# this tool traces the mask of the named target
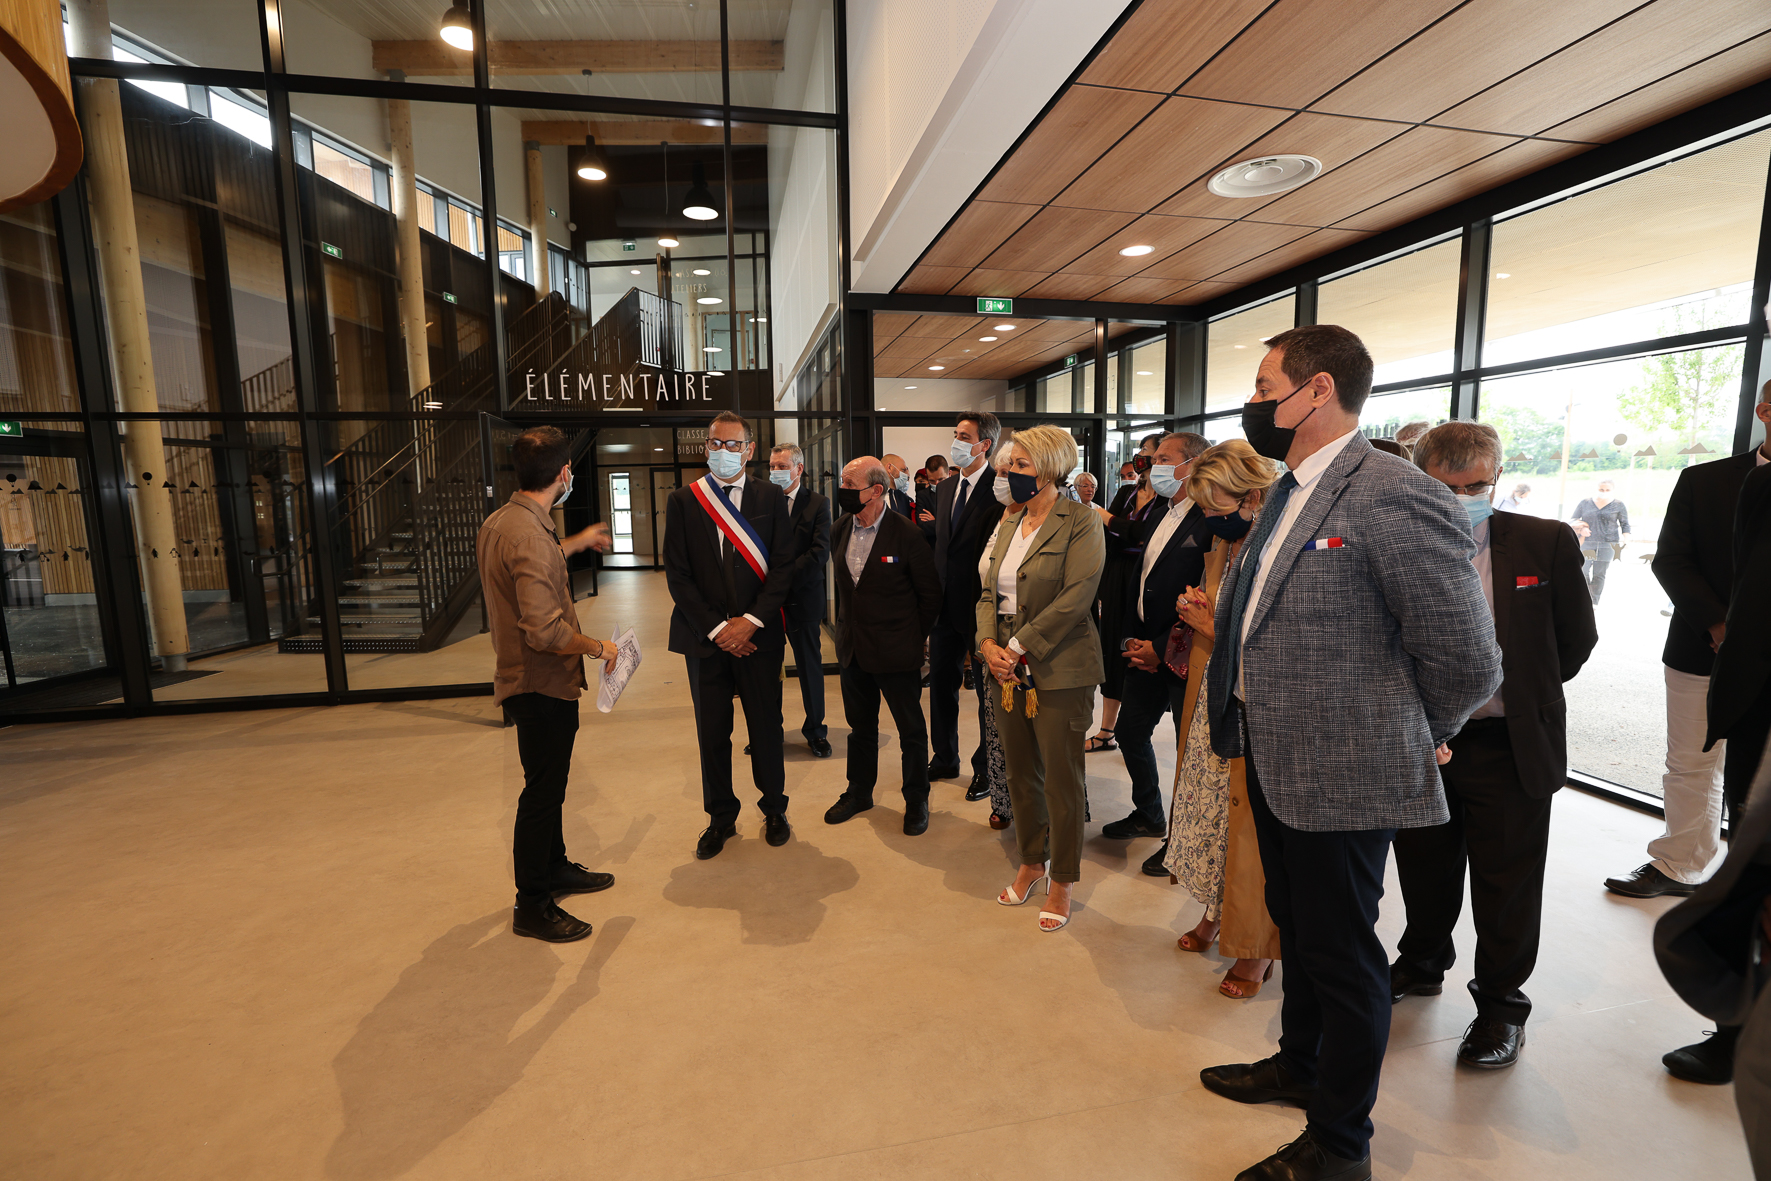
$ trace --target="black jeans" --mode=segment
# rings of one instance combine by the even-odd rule
[[[1540,945],[1543,885],[1548,853],[1552,797],[1534,798],[1522,789],[1504,718],[1473,720],[1449,744],[1454,758],[1440,769],[1452,818],[1445,825],[1397,830],[1393,848],[1408,925],[1398,943],[1398,958],[1426,979],[1440,978],[1456,959],[1452,933],[1462,910],[1466,863],[1476,939],[1474,975],[1468,986],[1480,1014],[1521,1026],[1527,1021],[1532,1004],[1520,988],[1533,972]]]
[[[1178,745],[1185,742],[1179,728],[1188,683],[1164,669],[1152,673],[1128,666],[1124,676],[1120,709],[1115,733],[1130,779],[1134,812],[1150,827],[1165,827],[1169,815],[1163,805],[1159,768],[1152,741],[1154,729],[1165,714],[1172,713]]]
[[[1731,828],[1738,828],[1743,815],[1748,792],[1771,734],[1771,681],[1767,681],[1750,707],[1733,723],[1726,736],[1726,746],[1723,762],[1723,786]]]
[[[554,870],[567,860],[562,831],[562,812],[579,718],[579,702],[533,693],[514,695],[503,702],[507,717],[515,723],[525,785],[518,801],[513,837],[514,873],[518,902],[534,905],[552,900],[551,879]]]
[[[879,756],[879,708],[882,694],[899,732],[902,792],[906,800],[926,800],[929,795],[927,730],[921,707],[921,669],[887,673],[868,673],[852,662],[841,670],[840,680],[846,721],[850,731],[847,748],[847,780],[849,792],[870,800],[877,780]]]
[[[1298,1084],[1315,1087],[1306,1125],[1328,1152],[1351,1160],[1366,1157],[1373,1128],[1371,1118],[1392,1017],[1387,954],[1375,931],[1386,864],[1394,830],[1304,831],[1283,824],[1266,805],[1252,750],[1245,761],[1249,798],[1266,879],[1266,907],[1280,932],[1283,966],[1283,993],[1279,1058]]]
[[[801,734],[809,741],[827,738],[825,715],[825,684],[821,647],[821,621],[795,622],[789,620],[787,632],[799,673],[799,684],[805,716]]]

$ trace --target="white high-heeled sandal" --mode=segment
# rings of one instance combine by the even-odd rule
[[[1042,910],[1039,914],[1040,925],[1039,929],[1043,932],[1050,933],[1062,929],[1070,920],[1070,916],[1057,914],[1053,912]],[[1052,927],[1044,926],[1044,920],[1049,918],[1056,921],[1057,925]]]
[[[1039,885],[1044,881],[1048,896],[1050,891],[1049,868],[1049,863],[1044,873],[1030,884],[1025,894],[1017,896],[1014,891],[1012,883],[1004,889],[997,899],[998,905],[1011,906],[1019,906],[1025,903]]]

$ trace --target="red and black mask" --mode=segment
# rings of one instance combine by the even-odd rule
[[[1147,473],[1153,464],[1153,457],[1148,455],[1140,454],[1133,457],[1131,461],[1134,472],[1141,476]]]

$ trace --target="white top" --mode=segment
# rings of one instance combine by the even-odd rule
[[[1178,504],[1172,504],[1160,522],[1144,550],[1138,592],[1137,610],[1140,621],[1144,620],[1144,590],[1149,575],[1166,545],[1176,532],[1187,513],[1195,506],[1188,496]]]
[[[1013,520],[1006,516],[1000,518],[984,547],[979,565],[979,582],[985,582],[989,576],[989,569],[1002,523],[1010,523],[1015,529],[1015,535],[999,569],[996,590],[998,597],[997,614],[1014,614],[1018,608],[1018,569],[1039,530],[1035,529],[1031,535],[1022,538],[1019,525],[1025,519],[1024,510],[1020,517]],[[1016,637],[1011,637],[1006,647],[1018,656],[1026,653]]]
[[[1471,561],[1478,573],[1492,620],[1494,608],[1494,595],[1492,581],[1490,534],[1491,519],[1485,519],[1473,528],[1472,533],[1477,549]],[[1487,702],[1472,713],[1471,720],[1499,717],[1504,717],[1504,707],[1499,690]]]
[[[1292,472],[1298,486],[1291,491],[1281,517],[1260,552],[1254,558],[1258,563],[1250,589],[1238,642],[1239,647],[1244,644],[1267,578],[1269,556],[1277,550],[1307,502],[1315,484],[1329,465],[1359,432],[1355,429],[1331,441],[1299,464]],[[1236,695],[1244,700],[1242,671],[1243,663],[1239,661]]]

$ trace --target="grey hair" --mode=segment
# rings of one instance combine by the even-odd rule
[[[1161,442],[1179,441],[1182,445],[1183,453],[1188,463],[1195,459],[1211,446],[1210,441],[1200,434],[1189,432],[1169,432],[1162,437]]]
[[[771,448],[771,458],[776,455],[786,454],[790,463],[795,466],[803,466],[804,462],[803,452],[800,446],[794,443],[778,443]]]
[[[1100,483],[1097,478],[1091,473],[1085,471],[1078,473],[1071,478],[1072,485],[1078,484],[1085,481],[1098,488]]]
[[[1484,464],[1497,477],[1501,470],[1503,450],[1500,438],[1495,428],[1485,423],[1452,420],[1434,427],[1418,438],[1412,447],[1412,459],[1418,467],[1425,471],[1431,464],[1449,472],[1461,472]]]
[[[887,489],[893,487],[893,482],[883,463],[874,457],[862,457],[875,460],[860,468],[858,472],[859,477],[864,481],[863,488],[877,484]],[[843,470],[846,476],[848,467]],[[854,460],[847,466],[853,466]]]

